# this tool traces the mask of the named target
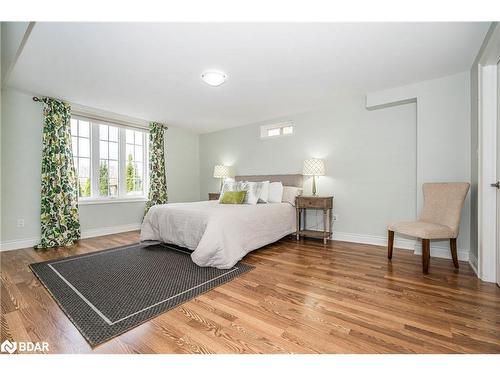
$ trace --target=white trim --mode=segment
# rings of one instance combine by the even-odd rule
[[[334,232],[332,236],[331,240],[348,242],[381,246],[387,246],[387,237],[375,235],[361,234],[342,232]],[[95,237],[138,230],[141,228],[141,223],[129,224],[118,226],[91,229],[87,230],[82,230],[82,239]],[[28,238],[30,239],[7,241],[0,244],[0,251],[5,251],[26,248],[35,246],[40,240],[39,238]],[[417,241],[399,237],[396,234],[394,245],[395,248],[413,250],[415,254],[421,254],[421,246]],[[439,246],[433,246],[431,241],[431,255],[435,257],[451,259],[450,248]],[[458,249],[458,260],[469,261],[469,249]]]
[[[113,234],[127,232],[141,229],[141,223],[134,223],[132,224],[128,224],[116,226],[108,227],[96,228],[92,229],[82,230],[82,234],[81,238],[83,239],[96,237]]]
[[[478,202],[478,270],[479,276],[483,281],[495,282],[495,269],[496,217],[496,190],[489,185],[496,180],[496,151],[497,89],[496,85],[497,79],[496,75],[497,69],[496,65],[480,66],[479,67],[479,92],[480,96],[479,111],[478,147],[479,151]]]
[[[496,191],[488,185],[498,180],[496,175],[497,123],[497,64],[500,59],[500,26],[497,22],[493,22],[486,36],[474,62],[478,69],[478,195],[478,256],[471,261],[476,261],[478,277],[483,280],[494,282],[496,277],[495,263],[496,251]]]
[[[97,237],[107,235],[127,232],[141,229],[141,223],[134,223],[132,224],[128,224],[116,226],[82,230],[81,237],[83,239]],[[0,251],[7,251],[28,248],[33,247],[40,242],[40,237],[32,238],[6,241],[0,243]]]
[[[94,199],[90,198],[91,199],[81,199],[77,202],[79,206],[94,205],[111,204],[120,203],[128,203],[147,202],[149,198],[145,197],[137,196],[138,197],[128,198],[107,198],[97,199],[99,198]]]
[[[477,264],[478,266],[478,261],[475,255],[471,252],[469,255],[469,263],[474,272],[475,272],[476,276],[478,276],[478,269]]]
[[[360,234],[341,232],[333,232],[332,240],[348,242],[366,244],[380,246],[387,246],[387,238],[383,236]],[[415,249],[415,240],[404,239],[395,237],[394,247],[399,248],[413,250]]]
[[[132,129],[128,126],[107,121],[98,121],[90,117],[86,117],[82,114],[76,115],[72,114],[72,120],[84,121],[89,122],[90,126],[89,132],[90,152],[90,174],[91,188],[90,197],[79,197],[79,204],[83,205],[113,203],[118,203],[147,200],[148,182],[148,170],[147,166],[148,162],[148,131],[134,127]],[[100,196],[99,191],[99,181],[101,160],[100,147],[101,140],[100,133],[100,125],[116,128],[118,132],[118,141],[106,140],[108,149],[110,143],[117,143],[118,151],[117,161],[118,165],[118,188],[117,195],[113,196]],[[126,148],[126,131],[140,132],[142,139],[142,159],[141,163],[143,166],[142,170],[143,192],[139,194],[132,194],[128,195],[126,192],[126,169],[127,165]],[[109,163],[111,161],[108,154],[108,159],[104,159]],[[76,157],[79,157],[78,152]]]
[[[130,128],[135,128],[142,131],[149,131],[149,125],[148,121],[135,118],[128,116],[102,110],[81,105],[80,104],[70,103],[71,107],[71,115],[85,118],[95,122],[101,123],[107,125]]]
[[[368,235],[342,232],[334,232],[331,239],[333,240],[382,246],[387,246],[387,236]],[[396,234],[394,245],[395,248],[413,250],[416,255],[421,254],[421,247],[420,243],[414,240],[398,237]],[[431,256],[441,258],[451,259],[450,249],[447,247],[433,245],[431,240]],[[465,261],[469,260],[469,249],[458,249],[457,251],[459,260]]]
[[[26,238],[28,239],[11,240],[5,241],[0,243],[0,251],[7,251],[27,248],[31,248],[38,244],[40,242],[40,238]]]
[[[431,256],[439,258],[451,259],[451,252],[449,247],[440,246],[436,246],[432,244],[432,239],[431,241]],[[470,258],[470,251],[466,249],[457,249],[457,255],[459,260],[468,262]],[[422,255],[422,247],[420,243],[415,245],[414,255]]]

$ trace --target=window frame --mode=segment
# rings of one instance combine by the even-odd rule
[[[78,153],[77,155],[73,154],[73,161],[77,179],[78,188],[77,190],[78,198],[80,198],[80,159],[88,159],[88,177],[92,185],[92,154],[91,148],[92,138],[91,127],[91,123],[85,119],[74,118],[77,122],[76,135],[73,134],[73,126],[70,120],[72,145],[73,146],[73,139],[76,138],[76,144]],[[80,155],[80,139],[88,139],[89,145],[88,149],[89,153],[86,157]],[[88,132],[88,136],[84,137],[80,135],[80,121],[88,122],[89,127]],[[92,186],[90,188],[90,195],[92,191]],[[75,160],[79,164],[75,165]],[[90,197],[81,197],[84,198],[91,198]],[[70,119],[73,120],[73,118]],[[73,152],[73,147],[72,151]]]
[[[149,180],[149,130],[144,128],[129,126],[121,124],[115,121],[103,120],[76,114],[72,114],[70,118],[90,122],[89,136],[90,140],[90,167],[91,193],[90,197],[82,197],[78,196],[78,205],[86,205],[115,203],[134,202],[144,202],[148,200]],[[118,128],[118,195],[114,196],[99,196],[99,181],[100,153],[99,144],[100,140],[99,133],[99,125],[104,125]],[[126,190],[126,166],[127,162],[126,155],[126,129],[135,131],[139,131],[143,133],[143,149],[142,153],[143,163],[143,195],[136,194],[127,195]],[[78,157],[76,154],[72,156]]]
[[[294,126],[292,122],[288,121],[289,122],[284,122],[265,125],[260,126],[260,138],[263,139],[273,139],[283,137],[293,136],[294,134]],[[269,131],[271,131],[272,130],[279,130],[279,134],[273,135],[269,135]],[[283,131],[284,128],[287,128],[290,127],[292,131],[289,133],[285,134]]]

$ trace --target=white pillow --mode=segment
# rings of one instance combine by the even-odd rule
[[[273,182],[269,184],[269,189],[268,202],[271,203],[280,203],[282,202],[283,192],[283,186],[281,182]]]
[[[244,190],[241,188],[241,184],[240,182],[232,181],[225,181],[220,192],[219,202],[220,202],[225,192],[230,191],[237,191]]]
[[[262,184],[262,188],[260,196],[258,202],[261,203],[267,203],[268,201],[269,193],[269,189],[270,181],[263,181]]]
[[[261,183],[263,182],[248,182],[246,181],[241,183],[240,188],[246,192],[245,198],[243,204],[249,204],[253,205],[257,204],[258,201],[261,194],[263,184]]]
[[[302,193],[303,189],[301,188],[288,186],[284,186],[283,189],[283,193],[282,202],[287,202],[295,206],[295,200],[296,196],[300,196]]]

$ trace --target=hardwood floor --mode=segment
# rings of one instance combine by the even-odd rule
[[[387,260],[386,249],[381,247],[333,241],[324,246],[321,241],[285,239],[250,254],[243,260],[257,268],[236,279],[147,322],[106,343],[92,349],[28,268],[30,263],[109,248],[138,241],[138,231],[83,240],[77,246],[44,252],[27,249],[1,252],[1,340],[32,341],[48,341],[51,353],[389,353],[500,353],[500,287],[480,281],[466,262],[460,262],[460,270],[455,270],[451,260],[432,258],[429,275],[422,275],[421,258],[408,251],[395,249],[392,262]]]

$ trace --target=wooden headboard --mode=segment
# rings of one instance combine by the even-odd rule
[[[281,182],[285,186],[292,186],[296,187],[303,188],[303,174],[285,174],[283,175],[263,175],[241,176],[235,176],[235,181],[244,181],[257,182],[264,181],[277,182]]]

